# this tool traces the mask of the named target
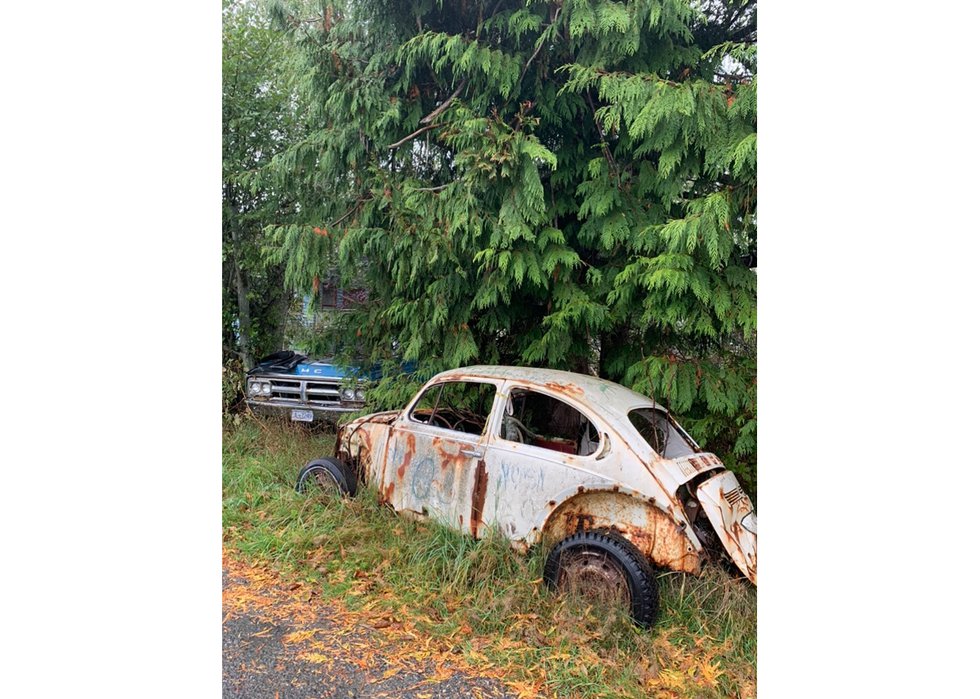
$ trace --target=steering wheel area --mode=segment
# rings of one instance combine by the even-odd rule
[[[435,412],[430,416],[429,420],[429,424],[433,424],[449,429],[453,429],[453,425],[446,417],[439,413]]]

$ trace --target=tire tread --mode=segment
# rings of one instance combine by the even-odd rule
[[[544,570],[544,579],[551,589],[556,588],[562,555],[573,548],[586,548],[603,551],[612,555],[618,564],[624,569],[631,591],[631,615],[637,625],[646,628],[655,622],[659,607],[659,595],[655,572],[650,564],[634,545],[618,533],[609,531],[583,530],[567,537],[556,544],[549,553]]]
[[[297,492],[301,492],[304,480],[309,472],[319,468],[325,469],[337,480],[344,495],[351,496],[356,495],[357,485],[357,478],[353,471],[347,464],[340,460],[332,457],[326,457],[310,461],[301,469],[297,478],[296,487]]]

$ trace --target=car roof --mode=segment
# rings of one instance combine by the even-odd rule
[[[626,411],[655,403],[652,399],[613,382],[587,375],[560,370],[543,368],[489,365],[476,365],[446,371],[434,376],[433,380],[476,378],[490,378],[525,383],[530,387],[539,386],[567,396],[585,404],[595,412],[616,424],[624,419]]]

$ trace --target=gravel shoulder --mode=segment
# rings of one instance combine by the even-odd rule
[[[222,614],[223,648],[222,692],[224,699],[290,699],[311,698],[348,699],[374,697],[436,699],[455,697],[500,698],[517,696],[496,678],[477,676],[442,659],[426,658],[426,639],[400,633],[397,624],[386,618],[373,619],[362,613],[354,613],[320,598],[319,590],[307,583],[287,581],[270,569],[241,560],[225,552],[223,556]]]

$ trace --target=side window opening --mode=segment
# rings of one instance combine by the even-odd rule
[[[681,432],[675,426],[665,411],[651,407],[631,410],[628,414],[629,420],[648,444],[659,454],[665,458],[672,459],[695,453],[696,445],[689,442]]]
[[[438,407],[440,395],[444,384],[438,384],[426,390],[418,400],[413,408],[410,418],[419,423],[429,424]]]
[[[411,413],[411,419],[417,422],[434,425],[448,429],[469,434],[479,435],[483,432],[492,407],[496,389],[493,384],[459,381],[438,384],[429,388],[418,400]]]
[[[545,394],[526,389],[513,389],[510,394],[502,422],[499,436],[505,440],[522,443],[565,453],[586,456],[593,454],[598,448],[600,440],[598,430],[583,414],[570,405]]]

